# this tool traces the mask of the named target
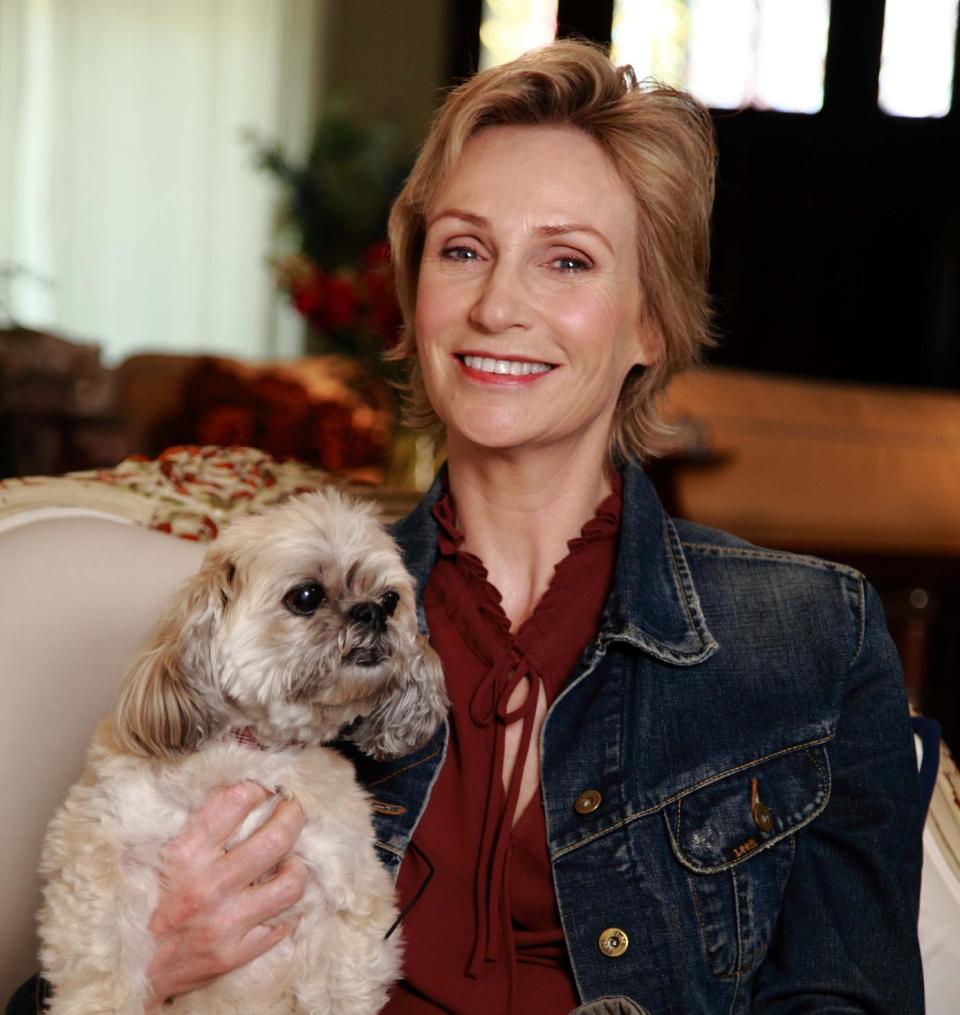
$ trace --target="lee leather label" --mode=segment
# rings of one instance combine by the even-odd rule
[[[757,848],[759,844],[756,838],[752,837],[743,843],[728,850],[728,856],[730,860],[737,860],[748,854]]]

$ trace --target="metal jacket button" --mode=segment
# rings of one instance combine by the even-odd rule
[[[769,807],[760,802],[753,805],[753,814],[754,820],[758,828],[763,832],[770,832],[773,826],[773,814]]]
[[[760,801],[759,779],[755,777],[750,779],[751,785],[751,812],[755,823],[760,831],[766,833],[770,832],[773,826],[773,813],[769,807]]]
[[[629,942],[627,934],[620,928],[613,927],[603,930],[598,939],[598,946],[602,954],[609,957],[620,957],[628,950]]]
[[[602,796],[600,792],[594,789],[589,789],[582,792],[577,798],[574,804],[574,808],[576,812],[583,815],[592,813],[599,807],[602,800]]]

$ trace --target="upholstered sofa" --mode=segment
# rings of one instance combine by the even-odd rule
[[[85,747],[96,721],[108,710],[118,677],[165,600],[198,565],[205,547],[232,518],[295,492],[334,482],[328,474],[294,464],[280,464],[252,449],[173,448],[155,461],[129,460],[113,469],[64,477],[0,480],[0,788],[6,812],[0,827],[0,894],[5,912],[0,931],[0,995],[4,998],[37,967],[33,915],[40,902],[36,860],[45,825],[79,770]],[[956,972],[960,965],[960,778],[948,755],[935,741],[927,746],[927,770],[932,756],[940,759],[924,838],[925,866],[921,923],[930,1013],[960,1011]],[[355,492],[378,499],[388,521],[412,507],[413,494],[358,487]]]

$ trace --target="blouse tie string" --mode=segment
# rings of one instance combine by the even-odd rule
[[[524,630],[516,638],[511,634],[509,621],[502,609],[498,593],[489,582],[484,564],[474,555],[460,548],[464,538],[458,527],[451,499],[446,495],[434,506],[433,515],[438,524],[438,548],[440,555],[457,561],[475,593],[474,610],[458,610],[456,619],[465,641],[483,662],[487,670],[469,700],[469,717],[476,728],[494,727],[493,758],[485,797],[475,890],[475,934],[467,974],[476,979],[483,960],[496,960],[512,935],[505,880],[513,821],[543,679],[543,668],[534,665],[527,650],[534,650],[536,632]],[[504,795],[501,788],[504,763],[506,726],[522,720],[519,748]],[[509,703],[516,689],[525,682],[528,690],[521,703],[511,710]]]
[[[555,622],[569,622],[561,605],[557,614],[552,583],[538,605],[534,616],[514,635],[481,559],[461,548],[465,537],[458,527],[455,508],[447,493],[435,505],[432,513],[438,525],[438,554],[457,566],[474,592],[473,610],[445,603],[466,643],[488,669],[469,699],[469,718],[477,729],[494,727],[494,759],[488,777],[475,889],[475,937],[466,974],[477,979],[483,961],[495,961],[511,943],[513,934],[508,899],[508,863],[512,831],[524,770],[532,739],[536,709],[542,691],[549,698],[569,672],[564,650],[545,634]],[[595,517],[585,525],[579,537],[568,542],[568,557],[556,566],[555,580],[585,546],[615,535],[619,523],[620,503],[620,477],[614,477],[614,493],[601,504]],[[518,750],[504,793],[502,789],[506,727],[521,721]],[[576,620],[586,644],[599,618],[586,614]],[[524,682],[528,686],[521,702],[511,710],[509,703],[514,693]],[[600,583],[607,589],[612,578],[613,554]],[[512,996],[515,971],[511,965],[510,990]],[[441,602],[446,602],[442,587],[436,589]]]
[[[496,723],[493,760],[483,822],[478,874],[475,890],[476,931],[473,950],[467,972],[476,979],[482,961],[499,959],[503,940],[510,935],[509,916],[504,904],[504,888],[510,837],[526,760],[532,736],[537,703],[544,678],[515,644],[497,659],[476,689],[470,703],[470,716],[475,725],[482,727]],[[506,727],[522,719],[519,747],[510,775],[502,808],[496,806],[499,796],[497,782],[502,779]],[[511,710],[508,704],[515,691],[525,681],[528,687],[521,703]]]

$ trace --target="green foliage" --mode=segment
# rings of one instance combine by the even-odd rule
[[[384,122],[365,124],[355,117],[344,100],[330,100],[317,126],[307,160],[302,166],[291,162],[279,144],[248,134],[257,167],[273,176],[285,190],[282,223],[293,230],[299,250],[325,271],[358,266],[364,251],[385,238],[387,217],[391,203],[401,187],[409,165],[397,128]]]

